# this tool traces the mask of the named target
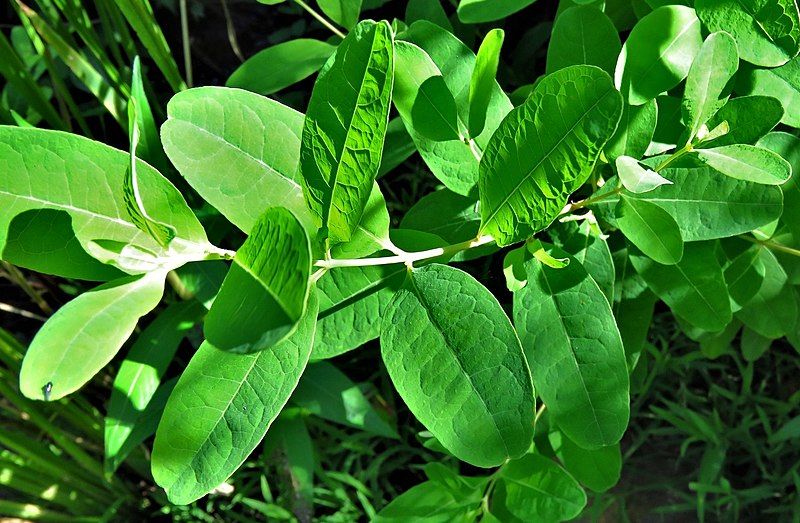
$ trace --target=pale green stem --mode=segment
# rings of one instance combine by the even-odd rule
[[[343,39],[347,36],[339,30],[335,26],[309,6],[302,0],[292,0],[298,5],[309,13],[323,25],[336,35]]]

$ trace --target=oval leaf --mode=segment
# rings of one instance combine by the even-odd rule
[[[670,265],[679,262],[683,254],[683,241],[677,224],[670,214],[656,204],[646,201],[628,197],[623,194],[617,206],[615,218],[620,231],[637,247],[646,255],[661,264]]]
[[[594,65],[613,75],[616,61],[621,49],[621,44],[618,32],[607,15],[592,5],[579,5],[565,10],[556,18],[547,52],[547,61],[546,72],[550,73],[572,65]]]
[[[791,165],[775,152],[759,147],[742,144],[734,144],[708,149],[698,149],[696,153],[701,161],[718,171],[733,178],[768,185],[780,185],[786,182],[791,175]]]
[[[470,82],[469,99],[469,137],[475,137],[480,135],[484,128],[486,120],[486,116],[495,82],[500,56],[500,52],[504,38],[504,31],[500,29],[493,29],[486,35],[477,53],[475,65]]]

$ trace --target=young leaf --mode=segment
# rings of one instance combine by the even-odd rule
[[[469,95],[469,120],[468,129],[470,138],[479,136],[485,127],[487,111],[489,107],[498,67],[501,49],[505,34],[502,29],[492,29],[486,36],[481,44],[476,57],[475,67],[471,77]]]
[[[789,333],[795,326],[798,309],[797,302],[794,291],[788,280],[787,274],[773,253],[765,248],[759,248],[759,256],[764,268],[764,280],[758,291],[749,302],[736,315],[745,325],[759,334],[770,339],[777,339]]]
[[[608,300],[578,261],[560,249],[551,248],[555,256],[570,258],[570,263],[562,269],[553,269],[532,260],[525,263],[528,284],[514,295],[514,320],[531,369],[536,390],[559,426],[575,443],[585,448],[597,448],[618,442],[627,426],[629,415],[628,373],[621,339]]]
[[[754,69],[745,74],[741,75],[737,84],[737,90],[743,94],[770,96],[779,100],[784,111],[781,122],[793,127],[800,127],[800,110],[798,110],[798,99],[800,99],[800,58],[795,58],[781,66],[770,69]]]
[[[384,315],[381,336],[383,358],[393,383],[413,413],[451,453],[460,459],[479,467],[491,467],[524,453],[530,445],[533,434],[534,399],[529,370],[513,327],[494,296],[468,274],[448,266],[432,264],[413,271],[408,284],[398,292]]]
[[[644,17],[636,24],[622,48],[615,70],[615,84],[630,105],[641,105],[660,94],[673,88],[685,78],[689,71],[691,65],[702,44],[701,25],[693,9],[682,5],[666,5],[656,9]]]
[[[34,252],[41,250],[41,240],[17,228],[29,225],[32,214],[46,211],[51,219],[57,214],[69,215],[69,219],[56,218],[50,225],[54,230],[70,231],[56,252],[45,252],[40,258],[25,257],[32,264],[26,266],[34,270],[71,277],[86,277],[103,280],[110,271],[82,268],[67,254],[78,250],[98,256],[95,248],[97,240],[132,246],[148,252],[160,265],[181,265],[188,258],[204,256],[210,246],[203,229],[179,192],[153,168],[141,161],[137,161],[138,184],[141,196],[152,219],[173,226],[177,235],[166,250],[128,219],[123,188],[125,175],[130,162],[129,154],[79,136],[49,130],[0,126],[0,160],[5,171],[16,175],[0,177],[0,250],[5,260],[14,263],[16,259],[6,255],[6,242],[12,239],[32,244]],[[47,230],[46,223],[36,221],[38,230]],[[110,255],[104,262],[118,262],[118,256]],[[16,245],[11,252],[25,250],[26,246]],[[142,272],[128,268],[132,272]]]
[[[629,197],[622,194],[616,209],[616,222],[621,232],[637,247],[645,254],[660,264],[671,265],[678,263],[683,256],[683,241],[677,224],[669,213],[654,203]]]
[[[367,21],[359,23],[342,43],[320,73],[313,89],[303,130],[300,152],[300,167],[306,202],[317,222],[327,229],[328,238],[331,244],[348,241],[360,221],[378,171],[388,119],[394,71],[393,44],[392,31],[388,24]]]
[[[628,156],[619,156],[616,160],[617,173],[622,184],[628,191],[638,194],[645,193],[653,190],[662,185],[672,184],[672,182],[664,178],[654,171],[640,165],[636,159]]]
[[[327,420],[357,428],[384,437],[398,439],[398,434],[375,410],[356,384],[332,364],[325,362],[309,364],[291,398],[291,402],[306,411]]]
[[[622,463],[620,445],[617,444],[593,450],[582,449],[559,431],[549,433],[549,441],[556,455],[566,470],[570,474],[583,485],[595,492],[604,492],[616,485],[620,478]]]
[[[163,296],[165,272],[156,272],[140,276],[123,278],[100,286],[79,296],[57,311],[38,332],[26,353],[20,373],[20,390],[27,398],[50,401],[61,398],[81,387],[110,362],[133,331],[140,317],[151,311],[159,302]]]
[[[131,100],[136,106],[135,122],[139,129],[140,139],[136,149],[136,156],[153,166],[163,173],[167,173],[171,168],[160,141],[158,131],[148,98],[145,92],[139,57],[135,56],[131,76]],[[129,122],[129,134],[131,131],[132,122]]]
[[[488,144],[481,162],[479,183],[482,223],[480,233],[492,235],[501,247],[524,239],[549,225],[563,208],[569,195],[580,187],[588,178],[606,142],[614,133],[622,111],[622,100],[607,74],[594,66],[572,66],[546,76],[523,105],[510,112]]]
[[[684,121],[688,130],[688,136],[687,143],[691,142],[697,134],[701,127],[726,102],[722,95],[726,86],[738,69],[739,61],[736,43],[732,36],[725,32],[715,32],[708,36],[697,54],[688,72],[682,105]]]
[[[239,88],[263,95],[272,94],[296,83],[310,76],[318,71],[335,51],[336,47],[326,42],[313,39],[301,38],[284,42],[265,48],[249,58],[236,69],[227,80],[225,86],[232,88]],[[264,74],[264,70],[269,70],[269,74]]]
[[[594,65],[613,75],[616,61],[621,49],[621,44],[618,32],[607,15],[594,6],[588,5],[579,5],[565,10],[556,18],[547,52],[547,61],[546,72],[550,73],[572,65]]]
[[[714,252],[714,242],[698,242],[685,244],[683,257],[679,263],[674,265],[661,265],[641,253],[631,252],[630,259],[637,272],[641,275],[653,292],[660,298],[678,315],[693,325],[710,332],[718,332],[725,328],[732,319],[731,306],[721,268]]]
[[[754,146],[742,144],[734,144],[708,149],[697,149],[696,153],[699,159],[714,169],[733,178],[768,185],[780,185],[786,182],[791,175],[791,165],[777,154],[769,150]]]
[[[627,156],[638,159],[645,155],[650,144],[653,140],[658,120],[658,105],[655,100],[650,100],[644,104],[637,106],[625,104],[620,122],[615,133],[605,147],[604,153],[609,160],[614,160],[621,156]]]
[[[225,352],[206,342],[197,351],[182,374],[167,404],[156,434],[152,457],[152,472],[156,483],[165,489],[171,503],[187,504],[201,497],[227,479],[241,464],[259,443],[292,394],[308,361],[315,335],[317,305],[313,293],[305,314],[295,332],[271,349],[244,355]]]
[[[433,174],[450,190],[465,196],[471,193],[478,181],[479,159],[488,142],[505,115],[513,108],[510,101],[498,84],[494,81],[484,131],[468,143],[462,140],[453,140],[445,142],[436,142],[426,139],[416,132],[408,119],[404,121],[424,161]],[[418,20],[398,37],[403,40],[414,44],[426,52],[441,73],[449,90],[453,95],[458,109],[459,129],[467,130],[469,118],[469,85],[476,61],[474,52],[451,33],[432,23]],[[401,80],[402,75],[415,72],[405,68],[398,63],[396,67],[397,82],[410,80]]]
[[[397,72],[393,92],[393,101],[404,121],[409,123],[411,129],[425,139],[437,142],[461,139],[462,133],[459,123],[458,110],[455,100],[437,66],[423,50],[414,44],[398,40],[395,44],[395,58]]]
[[[303,119],[303,115],[273,100],[240,90],[216,87],[201,87],[182,92],[172,98],[167,107],[168,119],[162,127],[162,138],[167,155],[190,185],[207,201],[244,232],[249,232],[267,206],[280,206],[291,210],[310,231],[314,231],[313,219],[307,209],[297,175]]]
[[[768,96],[751,95],[730,99],[707,123],[708,129],[714,129],[723,122],[728,122],[728,133],[712,140],[706,140],[698,144],[697,148],[705,148],[736,144],[755,144],[758,139],[765,135],[779,123],[783,116],[783,108],[779,100]]]
[[[537,0],[460,0],[457,11],[460,21],[466,24],[474,24],[494,21],[502,19],[526,7]]]
[[[127,456],[120,451],[129,447],[127,440],[133,432],[135,426],[156,392],[162,377],[178,348],[180,343],[197,321],[205,314],[206,310],[199,302],[193,300],[174,304],[161,313],[139,336],[121,365],[114,382],[108,406],[105,427],[104,445],[105,451],[105,471],[114,472]]]
[[[552,460],[536,454],[530,454],[508,463],[501,470],[493,498],[492,512],[500,521],[517,523],[535,521],[563,521],[570,520],[578,516],[586,504],[586,494],[574,478]]]
[[[739,52],[743,60],[766,67],[774,67],[779,66],[797,55],[800,50],[800,19],[796,3],[791,0],[770,0],[758,3],[744,2],[727,2],[723,0],[698,0],[695,4],[698,16],[709,31],[727,31],[735,38],[738,45]]]
[[[237,252],[230,269],[206,319],[204,330],[208,342],[219,349],[240,353],[248,353],[269,348],[288,336],[294,330],[304,313],[309,292],[309,280],[311,269],[311,250],[309,240],[301,224],[291,212],[284,208],[273,207],[266,210],[251,231],[249,237]]]
[[[673,183],[639,195],[638,199],[650,201],[659,205],[669,212],[678,224],[684,241],[689,242],[727,237],[745,233],[778,219],[782,209],[782,197],[779,188],[731,178],[707,167],[677,167],[660,170],[659,174]]]
[[[339,268],[325,273],[316,284],[320,310],[318,324],[318,335],[315,340],[312,359],[317,360],[330,358],[354,349],[379,336],[381,319],[388,304],[405,279],[407,269],[403,264],[386,266],[356,267]]]

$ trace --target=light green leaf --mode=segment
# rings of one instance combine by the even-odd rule
[[[320,72],[312,93],[304,126],[300,152],[300,166],[306,201],[317,222],[327,229],[327,237],[331,244],[348,241],[359,223],[379,168],[388,119],[394,71],[393,35],[388,23],[365,21],[354,28]]]
[[[775,152],[790,163],[792,170],[792,178],[781,187],[784,197],[784,205],[781,220],[787,227],[795,239],[800,239],[800,185],[798,181],[800,177],[800,137],[784,132],[771,132],[757,142],[758,146]]]
[[[724,135],[712,140],[702,142],[697,146],[702,148],[736,144],[753,144],[777,125],[783,117],[783,109],[779,100],[770,96],[751,95],[731,99],[709,120],[707,125],[709,129],[713,129],[724,122],[728,123],[729,131]]]
[[[759,248],[759,256],[764,268],[764,278],[761,287],[753,297],[736,315],[745,325],[760,335],[770,339],[777,339],[794,330],[798,311],[797,301],[792,287],[788,281],[787,274],[773,253],[766,248]]]
[[[800,127],[800,110],[797,105],[800,101],[800,58],[794,58],[782,66],[770,69],[753,69],[739,77],[737,84],[737,91],[744,94],[770,96],[779,100],[784,111],[781,122],[793,127]]]
[[[306,206],[297,176],[303,120],[303,115],[273,100],[243,90],[215,87],[201,87],[182,92],[171,99],[167,107],[168,117],[161,130],[163,143],[167,154],[182,175],[197,192],[235,225],[247,233],[254,225],[267,206],[281,206],[291,210],[311,232],[315,230],[312,218]]]
[[[404,121],[423,159],[433,174],[449,189],[464,196],[471,193],[479,179],[479,157],[505,115],[512,109],[512,105],[499,85],[494,81],[484,131],[469,143],[459,140],[436,142],[426,139],[416,132],[408,119]],[[458,110],[459,128],[466,132],[469,119],[469,85],[476,61],[473,51],[449,32],[430,22],[417,21],[399,36],[402,40],[415,44],[427,53],[441,73],[449,90],[453,94]],[[416,71],[402,67],[398,62],[396,68],[397,82],[404,81],[401,77]]]
[[[499,62],[501,49],[505,34],[502,29],[492,29],[485,37],[479,48],[476,58],[475,67],[471,77],[469,95],[469,137],[476,137],[481,134],[485,126],[487,113],[491,99]]]
[[[533,260],[525,263],[528,284],[514,295],[514,321],[531,368],[535,387],[560,429],[581,447],[594,448],[613,444],[619,441],[627,425],[629,417],[628,373],[621,339],[608,301],[599,287],[577,260],[560,249],[552,248],[553,255],[570,258],[570,264],[561,269],[552,269]]]
[[[697,0],[695,6],[699,17],[709,31],[726,31],[734,37],[738,45],[739,52],[743,60],[766,67],[776,67],[796,56],[800,50],[800,19],[796,3],[791,0],[761,0],[755,1]]]
[[[654,136],[658,119],[658,105],[655,100],[650,100],[644,104],[637,106],[625,104],[620,122],[615,133],[606,145],[604,152],[609,161],[624,155],[639,159],[645,154]]]
[[[393,101],[404,122],[408,122],[409,128],[425,139],[437,142],[461,139],[463,131],[460,124],[455,100],[438,68],[426,52],[414,44],[398,40],[395,44],[396,75],[393,93]]]
[[[578,516],[586,504],[586,494],[574,478],[552,460],[536,454],[529,454],[520,459],[509,462],[500,470],[500,479],[496,486],[493,498],[492,513],[501,521],[508,523],[517,523],[537,521],[563,521],[570,520]]]
[[[656,9],[644,17],[636,24],[622,48],[616,67],[615,76],[615,84],[630,105],[641,105],[679,84],[687,75],[691,65],[702,44],[701,25],[693,9],[682,5],[667,5]]]
[[[167,173],[171,168],[161,144],[158,131],[148,98],[145,92],[139,57],[137,55],[133,62],[131,84],[131,99],[136,105],[136,124],[139,128],[140,138],[136,151],[137,156],[163,173]]]
[[[671,265],[679,262],[683,254],[683,241],[677,223],[667,211],[653,203],[622,195],[616,209],[616,222],[621,232],[637,247],[645,254],[660,264]]]
[[[480,494],[465,499],[456,495],[442,483],[435,481],[426,481],[407,490],[382,509],[373,520],[373,523],[405,523],[409,521],[417,521],[429,523],[469,522],[468,515],[480,502]]]
[[[230,269],[206,319],[204,330],[208,342],[219,349],[239,353],[248,353],[269,348],[291,334],[304,313],[309,292],[309,280],[312,264],[310,242],[301,224],[291,212],[284,208],[273,207],[267,209],[251,231],[250,236],[237,252]]]
[[[416,152],[416,147],[401,118],[395,117],[389,121],[383,149],[381,164],[378,175],[379,179],[403,163]]]
[[[406,213],[401,222],[400,227],[404,229],[412,229],[432,233],[446,240],[450,243],[458,243],[476,237],[480,222],[480,216],[476,199],[472,197],[460,195],[446,189],[442,189],[433,192],[423,197]]]
[[[713,148],[696,150],[696,154],[701,161],[720,172],[733,178],[768,185],[781,185],[791,177],[791,165],[775,152],[755,146],[740,144],[734,144]]]
[[[749,303],[761,287],[765,277],[765,266],[758,246],[753,246],[735,257],[724,271],[724,276],[732,302],[736,312]]]
[[[358,385],[354,383],[343,373],[332,364],[325,362],[309,364],[291,398],[291,402],[306,411],[327,420],[357,428],[384,437],[398,439],[398,434],[376,411],[361,391]]]
[[[419,20],[425,20],[436,24],[448,31],[453,32],[453,27],[440,1],[441,0],[409,0],[405,13],[405,21],[409,25]]]
[[[166,490],[169,500],[176,504],[187,504],[201,497],[224,481],[236,470],[259,443],[292,394],[308,361],[315,335],[317,308],[316,299],[312,297],[303,318],[294,333],[272,348],[245,355],[224,352],[205,341],[197,351],[183,372],[167,404],[156,434],[152,457],[152,472],[156,483]]]
[[[362,0],[317,0],[317,3],[322,11],[326,15],[340,25],[350,30],[357,25],[362,5]]]
[[[398,292],[384,315],[381,337],[383,359],[393,383],[413,413],[451,453],[462,460],[480,467],[497,466],[510,457],[518,457],[530,446],[533,434],[534,397],[528,367],[514,329],[494,296],[473,278],[462,271],[444,265],[432,264],[413,271],[408,284]]]
[[[316,284],[320,307],[318,326],[319,334],[315,340],[312,360],[327,359],[354,349],[379,336],[381,319],[395,292],[403,283],[407,270],[403,264],[386,266],[355,267],[339,268],[326,272]]]
[[[360,221],[351,238],[348,242],[335,245],[331,249],[332,258],[361,258],[392,246],[389,236],[390,219],[384,198],[376,181],[375,182]]]
[[[684,241],[688,242],[728,237],[748,232],[779,218],[782,208],[782,196],[779,188],[731,178],[707,167],[678,167],[661,170],[659,174],[674,183],[663,185],[652,191],[639,195],[639,199],[650,201],[659,205],[669,212],[678,224]]]
[[[617,31],[608,16],[595,7],[587,5],[579,5],[567,9],[558,16],[553,27],[550,43],[547,49],[547,61],[546,72],[550,73],[572,65],[594,65],[613,75],[616,62],[621,49],[621,42]]]
[[[273,46],[265,48],[249,58],[234,71],[225,83],[227,87],[243,89],[264,95],[272,94],[296,83],[316,73],[325,63],[337,48],[333,45],[319,40],[303,38],[282,42]]]
[[[622,463],[620,445],[617,444],[593,450],[582,449],[559,431],[549,433],[549,441],[556,455],[566,470],[570,474],[583,485],[596,492],[604,492],[616,485],[620,478]]]
[[[654,171],[640,165],[638,161],[630,156],[618,156],[615,163],[620,181],[627,190],[633,193],[639,194],[651,191],[662,185],[672,184],[672,182],[664,178]]]
[[[141,161],[137,161],[138,183],[143,203],[154,220],[173,226],[177,234],[168,249],[163,248],[147,234],[139,230],[128,216],[123,189],[125,174],[130,162],[129,154],[79,136],[48,130],[0,126],[0,190],[0,249],[4,259],[11,262],[28,261],[31,269],[63,276],[103,280],[117,272],[92,262],[86,267],[80,266],[90,253],[104,262],[116,263],[131,273],[144,272],[121,263],[120,254],[98,248],[100,243],[128,246],[147,252],[154,267],[173,268],[193,259],[201,259],[210,248],[202,227],[179,192],[153,168]],[[63,238],[45,240],[35,235],[49,229],[65,234]],[[36,257],[28,255],[19,260],[13,255],[25,250],[43,253]],[[51,224],[35,216],[38,212],[46,215]],[[49,252],[42,247],[43,240],[56,251]],[[20,228],[30,225],[33,221],[36,226],[32,232]],[[73,260],[70,253],[80,253],[81,258]]]
[[[493,21],[502,19],[522,9],[535,2],[537,0],[460,0],[457,11],[460,21],[466,24],[474,24]]]
[[[585,182],[595,165],[606,142],[614,133],[622,111],[622,100],[607,74],[594,66],[572,66],[546,76],[523,105],[510,112],[488,144],[480,165],[481,234],[491,234],[501,247],[524,239],[549,225],[563,208],[569,195]]]
[[[105,470],[110,473],[115,471],[127,455],[123,450],[131,450],[127,441],[134,431],[135,427],[154,396],[164,373],[183,339],[205,313],[206,309],[196,300],[173,304],[163,312],[141,333],[123,361],[115,378],[107,410],[104,441],[105,455]]]
[[[721,268],[714,252],[714,242],[688,243],[684,246],[684,255],[680,262],[674,265],[661,265],[640,253],[630,252],[630,258],[633,265],[654,293],[660,298],[678,315],[693,325],[710,332],[719,332],[730,323],[732,316],[730,302]]]
[[[626,297],[613,304],[614,315],[618,326],[625,350],[629,370],[634,369],[644,348],[652,321],[655,303],[659,300],[651,291],[647,290],[634,297]]]
[[[20,390],[28,398],[40,400],[56,400],[74,392],[85,384],[113,358],[133,331],[140,317],[151,311],[160,302],[164,288],[165,272],[155,272],[139,276],[126,277],[100,286],[79,296],[57,311],[38,332],[26,353],[20,373]]]
[[[550,228],[551,235],[555,244],[578,260],[601,289],[609,301],[613,301],[615,282],[615,268],[611,252],[605,237],[601,232],[598,226],[592,224],[588,221],[584,221],[578,225],[570,222],[565,223],[561,228]]]
[[[726,97],[722,97],[726,86],[738,69],[739,61],[736,43],[732,36],[725,32],[715,32],[708,36],[693,61],[687,77],[682,106],[683,119],[688,131],[687,143],[692,141],[700,129],[719,108],[726,103]]]

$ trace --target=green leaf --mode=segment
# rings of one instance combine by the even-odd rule
[[[748,304],[760,289],[765,277],[765,266],[758,246],[753,246],[735,257],[724,271],[724,276],[728,289],[729,294],[737,310]]]
[[[613,444],[619,441],[627,425],[629,417],[628,373],[621,339],[608,301],[599,287],[577,260],[558,248],[551,248],[554,256],[570,258],[570,264],[561,269],[553,269],[532,260],[525,263],[528,284],[514,295],[514,320],[532,372],[536,389],[561,430],[581,447],[594,448]]]
[[[521,10],[537,0],[460,0],[457,11],[460,21],[466,24],[474,24],[494,21],[502,19],[512,14]]]
[[[556,228],[550,230],[555,244],[578,260],[601,289],[609,301],[613,301],[615,282],[615,267],[608,244],[598,226],[592,224],[584,220],[580,225],[565,223],[563,227],[564,232]]]
[[[428,168],[449,189],[461,195],[469,195],[479,180],[479,157],[503,118],[513,107],[498,83],[494,82],[484,130],[478,137],[473,136],[471,144],[460,140],[437,142],[424,138],[413,127],[412,122],[404,119],[407,128]],[[451,33],[430,22],[417,21],[398,37],[403,40],[414,44],[426,52],[441,73],[449,90],[453,94],[458,111],[459,128],[466,134],[469,118],[469,85],[476,61],[474,53]],[[396,67],[396,82],[412,82],[405,76],[419,73],[416,69],[402,66],[399,61]]]
[[[291,210],[306,226],[308,231],[314,231],[313,219],[307,209],[297,175],[303,119],[303,115],[273,100],[240,90],[216,87],[203,87],[188,90],[173,97],[167,107],[168,119],[162,127],[162,138],[167,155],[190,185],[207,201],[244,232],[249,232],[267,206],[281,206]]]
[[[698,16],[709,31],[726,31],[734,37],[738,45],[739,52],[743,60],[766,67],[777,67],[797,55],[800,50],[800,18],[796,4],[791,0],[773,0],[728,2],[724,0],[698,0],[695,4]]]
[[[547,52],[547,61],[546,72],[550,73],[572,65],[594,65],[613,75],[617,58],[621,50],[621,43],[618,33],[611,20],[601,11],[595,7],[587,5],[579,5],[565,10],[556,18]]]
[[[300,167],[306,202],[317,222],[325,226],[331,244],[348,241],[359,223],[380,165],[390,106],[394,67],[392,31],[388,24],[367,21],[359,23],[342,43],[320,73],[313,89],[303,130],[300,152]]]
[[[644,156],[654,136],[658,119],[658,105],[654,99],[638,106],[624,104],[622,116],[616,131],[605,147],[604,153],[609,160],[614,160],[623,155],[638,159]]]
[[[800,58],[795,58],[781,66],[770,69],[754,69],[740,76],[737,83],[737,91],[743,94],[769,96],[779,100],[784,111],[781,122],[793,127],[800,127],[800,109],[798,109],[798,101],[800,101]]]
[[[622,463],[620,445],[617,444],[593,450],[582,449],[560,432],[554,431],[549,434],[549,441],[556,455],[566,470],[570,474],[583,485],[595,492],[604,492],[616,485],[620,478]]]
[[[359,258],[368,256],[380,250],[390,248],[392,244],[389,235],[390,219],[385,200],[376,181],[371,193],[359,223],[348,242],[335,245],[331,249],[331,257],[336,258]]]
[[[290,401],[308,412],[327,420],[357,428],[376,435],[395,439],[399,438],[397,433],[376,411],[355,383],[333,365],[326,362],[309,364]]]
[[[440,1],[441,0],[409,0],[405,13],[405,21],[409,25],[419,20],[423,20],[431,22],[450,32],[453,32],[453,27]]]
[[[468,521],[468,515],[480,501],[480,493],[475,497],[468,498],[456,497],[453,492],[440,482],[434,481],[426,481],[407,490],[382,509],[373,520],[373,523],[404,523],[410,521],[420,521],[438,523]]]
[[[491,99],[499,62],[501,49],[505,34],[500,28],[489,31],[481,44],[476,57],[475,67],[471,77],[469,95],[469,137],[476,137],[481,134],[485,126],[487,113]]]
[[[680,262],[674,265],[661,265],[640,253],[630,252],[630,259],[634,267],[655,294],[660,298],[679,316],[693,325],[710,332],[718,332],[725,328],[732,319],[731,306],[721,268],[714,252],[714,242],[688,243],[684,246],[684,255]]]
[[[622,48],[616,67],[615,78],[616,85],[630,105],[641,105],[679,84],[687,75],[691,65],[702,44],[701,25],[693,9],[682,5],[667,5],[656,9],[644,17],[636,24]]]
[[[440,189],[424,196],[413,206],[408,211],[401,221],[400,227],[404,229],[412,229],[435,234],[451,243],[458,243],[476,237],[480,223],[480,216],[476,199],[472,197],[460,195],[446,189]]]
[[[411,129],[425,139],[437,142],[462,139],[462,132],[455,100],[437,66],[423,50],[414,44],[398,40],[395,44],[395,56],[397,73],[393,90],[393,101],[404,122],[408,122]]]
[[[712,129],[724,122],[728,122],[729,130],[727,134],[713,140],[701,142],[698,147],[712,147],[736,144],[753,144],[777,125],[783,117],[783,110],[780,101],[770,96],[751,95],[730,99],[708,122],[708,128]]]
[[[622,195],[616,209],[616,222],[621,232],[637,247],[645,254],[660,264],[669,265],[678,263],[683,255],[683,241],[677,223],[667,211],[653,203]]]
[[[239,353],[248,353],[269,348],[291,334],[304,314],[309,292],[309,280],[312,264],[310,242],[301,224],[289,210],[279,207],[273,207],[266,210],[251,231],[250,235],[236,254],[228,274],[207,316],[204,329],[207,341],[219,349]]]
[[[766,248],[759,248],[759,256],[764,268],[764,278],[761,287],[753,297],[736,315],[745,325],[760,335],[770,339],[777,339],[792,331],[795,327],[798,310],[797,302],[794,291],[788,280],[787,274],[773,253]]]
[[[359,17],[362,5],[362,0],[316,0],[323,13],[340,25],[348,29],[353,29],[358,22]]]
[[[411,411],[454,456],[475,466],[486,467],[497,466],[510,457],[516,457],[525,452],[531,443],[533,432],[534,398],[528,367],[514,329],[494,296],[473,278],[462,271],[444,265],[432,264],[413,271],[408,284],[398,292],[384,315],[381,336],[383,358],[392,381]]]
[[[169,364],[183,339],[205,313],[206,309],[198,301],[188,301],[174,304],[161,313],[139,336],[122,363],[114,381],[106,415],[104,444],[105,452],[105,468],[108,473],[114,472],[126,457],[124,450],[129,450],[128,440],[153,397]]]
[[[790,163],[792,170],[792,178],[781,187],[784,197],[784,205],[781,220],[787,227],[795,239],[800,239],[800,185],[798,181],[800,177],[800,140],[797,136],[783,132],[771,132],[757,142],[758,146],[775,152]]]
[[[272,94],[296,83],[319,71],[336,49],[334,45],[315,39],[301,38],[282,42],[276,45],[265,48],[249,58],[234,71],[225,83],[227,87],[243,89],[264,95]],[[264,73],[269,70],[269,74]]]
[[[746,361],[751,362],[756,361],[768,351],[771,345],[772,340],[759,334],[753,330],[746,327],[742,330],[741,341],[741,349],[742,355]]]
[[[160,302],[164,288],[165,272],[155,272],[140,276],[126,277],[100,286],[79,296],[57,311],[38,332],[26,353],[20,373],[20,390],[28,398],[35,399],[56,400],[74,392],[85,384],[113,358],[133,331],[140,317],[151,311]]]
[[[732,36],[725,32],[715,32],[708,36],[697,54],[688,72],[682,105],[683,120],[688,130],[688,136],[687,143],[692,141],[700,129],[719,108],[725,104],[727,97],[723,97],[723,92],[727,85],[738,69],[739,61],[736,43]]]
[[[176,504],[187,504],[201,497],[227,479],[246,459],[261,440],[292,394],[308,361],[315,335],[317,308],[316,300],[312,294],[304,317],[293,334],[270,349],[244,355],[225,352],[206,342],[197,351],[183,372],[167,404],[156,434],[152,457],[152,472],[156,483],[166,490],[169,500]]]
[[[787,181],[791,175],[791,165],[776,153],[769,150],[754,146],[742,144],[734,144],[708,149],[699,149],[695,151],[700,160],[718,171],[733,178],[768,185],[780,185]]]
[[[148,98],[145,92],[139,57],[137,55],[133,61],[131,85],[131,100],[136,106],[136,122],[141,138],[136,149],[136,156],[155,167],[162,173],[167,173],[171,168],[161,144],[158,131]],[[130,114],[130,106],[128,109]]]
[[[501,247],[524,239],[549,225],[563,209],[569,195],[581,186],[589,176],[606,142],[614,133],[622,111],[622,101],[607,74],[594,66],[572,66],[546,76],[523,105],[510,112],[488,144],[480,165],[481,234],[491,234]]]
[[[282,415],[275,421],[265,438],[265,452],[268,447],[278,448],[282,450],[280,467],[284,473],[288,473],[288,480],[291,484],[292,499],[291,506],[294,512],[312,510],[314,482],[314,470],[318,463],[313,441],[303,418],[299,416]],[[270,455],[269,451],[264,453]]]
[[[653,190],[662,185],[672,184],[672,182],[664,178],[654,171],[643,166],[634,158],[627,156],[619,156],[616,160],[617,173],[622,184],[628,191],[638,194],[645,193]]]
[[[202,227],[179,192],[153,168],[141,161],[137,161],[138,183],[142,199],[150,216],[156,221],[170,224],[176,230],[176,237],[166,250],[129,220],[123,191],[125,174],[130,162],[129,154],[79,136],[48,130],[0,126],[0,165],[3,171],[15,176],[0,176],[0,249],[5,260],[14,262],[15,258],[5,254],[8,241],[15,240],[19,243],[11,248],[12,252],[26,249],[29,244],[33,252],[41,251],[43,256],[22,258],[32,262],[29,268],[68,277],[85,277],[103,280],[117,272],[96,266],[83,268],[69,257],[73,252],[81,251],[84,260],[88,252],[101,261],[115,264],[127,272],[140,273],[145,270],[127,264],[119,252],[111,252],[100,247],[101,243],[125,246],[148,253],[150,263],[146,270],[173,268],[193,259],[200,259],[211,249]],[[66,233],[67,237],[45,241],[59,250],[50,253],[41,249],[42,238],[18,228],[36,222],[36,231],[48,230],[47,223],[30,216],[45,211],[51,219],[57,214],[69,214],[69,219],[60,216],[51,224],[52,228]]]
[[[403,163],[416,152],[416,147],[401,118],[397,117],[389,121],[383,150],[381,164],[378,175],[379,179]]]
[[[381,319],[395,292],[403,283],[407,270],[403,264],[386,266],[355,267],[339,268],[329,271],[322,276],[316,284],[320,307],[318,326],[319,334],[315,340],[312,359],[327,359],[354,349],[379,336]]]
[[[661,186],[652,191],[639,195],[638,198],[658,204],[670,213],[678,224],[684,241],[689,242],[728,237],[748,232],[779,218],[782,208],[782,197],[779,188],[731,178],[707,167],[682,167],[662,169],[659,174],[674,183]]]
[[[586,494],[575,479],[550,459],[534,454],[529,454],[520,459],[509,462],[501,470],[499,475],[500,479],[496,485],[493,497],[492,512],[501,522],[518,523],[536,521],[563,521],[570,520],[578,516],[586,504]]]

